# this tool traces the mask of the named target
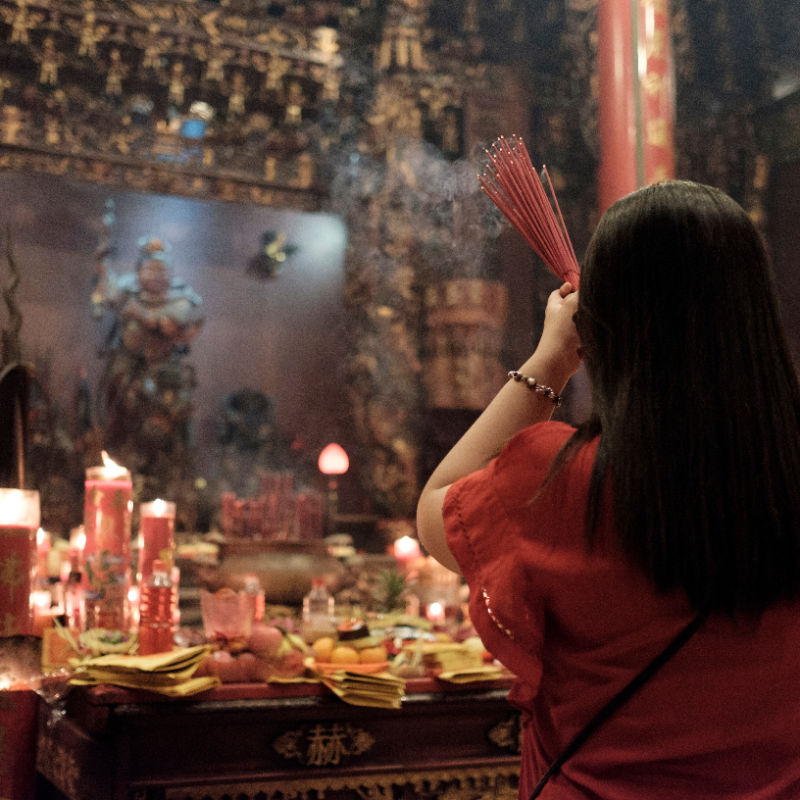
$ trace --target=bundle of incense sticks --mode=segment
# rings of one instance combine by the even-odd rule
[[[544,166],[541,179],[534,168],[523,140],[515,135],[509,138],[499,137],[486,152],[488,159],[484,173],[478,176],[482,189],[504,215],[521,234],[553,273],[563,282],[570,282],[574,288],[578,289],[580,270],[547,169]],[[545,179],[552,199],[552,205],[543,186]]]

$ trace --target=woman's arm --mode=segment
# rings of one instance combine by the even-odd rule
[[[509,380],[478,418],[435,469],[422,491],[417,508],[417,527],[420,540],[428,552],[442,564],[455,571],[459,569],[447,546],[441,507],[446,493],[453,482],[485,466],[512,436],[532,424],[550,419],[554,409],[553,403],[540,392],[531,390],[522,382]],[[542,335],[534,354],[518,369],[523,375],[535,378],[538,384],[548,386],[559,395],[580,364],[579,341],[574,323],[574,316],[577,309],[577,294],[568,282],[549,296]]]

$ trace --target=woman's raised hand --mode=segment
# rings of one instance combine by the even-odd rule
[[[547,364],[548,371],[552,370],[555,375],[566,380],[577,371],[581,363],[580,342],[574,320],[578,307],[578,292],[567,282],[550,294],[546,308],[543,330],[535,354]]]

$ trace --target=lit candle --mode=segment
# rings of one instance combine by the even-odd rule
[[[128,599],[131,611],[131,619],[133,627],[138,627],[140,618],[139,604],[140,596],[140,590],[138,585],[134,586],[131,586],[128,591]]]
[[[415,538],[405,535],[394,541],[393,550],[394,557],[405,567],[408,563],[420,557],[421,553],[420,547],[418,542]]]
[[[51,609],[51,594],[48,590],[38,589],[31,592],[31,603],[33,607],[33,635],[42,637],[45,629],[52,626],[53,620]]]
[[[82,556],[86,546],[86,537],[84,525],[81,525],[71,529],[69,542],[70,546],[70,552],[74,549],[78,551],[79,555]]]
[[[84,566],[84,562],[86,542],[85,525],[80,525],[71,529],[69,540],[69,547],[71,572],[75,572],[82,573]]]
[[[152,573],[152,563],[157,559],[162,560],[170,569],[173,564],[175,544],[174,538],[176,509],[176,503],[157,499],[153,501],[141,504],[140,529],[138,541],[139,555],[137,579],[140,586]]]
[[[47,564],[47,560],[51,547],[51,538],[49,533],[39,526],[36,535],[37,561],[37,577],[41,580],[46,580],[48,576]]]
[[[426,611],[426,616],[429,621],[435,623],[445,623],[445,605],[443,602],[435,601],[428,604]]]
[[[35,491],[0,488],[0,636],[11,636],[17,634],[32,634],[34,626],[32,599],[31,594],[36,566],[36,533],[40,523],[39,493]]]
[[[128,630],[128,608],[127,591],[130,584],[131,549],[132,485],[130,471],[114,463],[104,452],[105,465],[87,469],[85,487],[84,526],[86,541],[84,561],[87,581],[86,607],[87,627]]]

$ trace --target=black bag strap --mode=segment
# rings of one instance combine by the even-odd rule
[[[705,620],[707,614],[701,613],[687,624],[652,661],[602,707],[594,716],[573,738],[566,746],[558,757],[553,761],[536,786],[530,796],[530,800],[537,798],[551,778],[558,774],[563,765],[586,741],[594,733],[676,654],[701,626]]]

